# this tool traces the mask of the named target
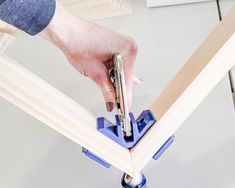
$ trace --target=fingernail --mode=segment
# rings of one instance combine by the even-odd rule
[[[112,111],[114,106],[113,103],[114,102],[106,102],[106,107],[108,112],[111,112]]]

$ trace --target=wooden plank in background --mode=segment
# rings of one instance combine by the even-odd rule
[[[59,0],[71,13],[77,16],[81,17],[85,19],[92,20],[117,16],[126,15],[131,13],[132,8],[133,0],[82,0]]]

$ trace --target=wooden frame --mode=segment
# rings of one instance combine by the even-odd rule
[[[234,8],[214,30],[199,48],[196,52],[183,67],[153,104],[150,108],[155,115],[158,121],[143,138],[136,147],[129,151],[123,148],[100,133],[96,129],[96,118],[84,108],[59,91],[48,84],[21,66],[2,54],[0,57],[0,95],[52,128],[82,146],[88,149],[101,157],[116,167],[132,176],[137,176],[154,154],[171,135],[181,126],[183,122],[196,108],[235,63],[235,10]]]

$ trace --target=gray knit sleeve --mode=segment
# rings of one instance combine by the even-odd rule
[[[50,22],[54,15],[56,5],[56,1],[54,0],[0,0],[0,19],[22,30],[31,35],[35,35],[37,34],[45,28]]]

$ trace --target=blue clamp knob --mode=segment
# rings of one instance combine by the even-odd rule
[[[121,184],[123,188],[147,188],[147,182],[145,177],[142,173],[142,180],[140,184],[135,186],[128,184],[125,180],[125,176],[126,178],[127,174],[124,174],[122,178],[122,180]]]

